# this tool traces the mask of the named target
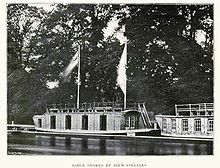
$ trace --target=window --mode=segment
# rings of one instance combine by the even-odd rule
[[[164,118],[162,120],[162,125],[163,129],[167,129],[167,120],[168,119]]]
[[[188,119],[183,119],[182,122],[182,130],[184,131],[188,131]]]
[[[71,129],[71,115],[66,115],[65,128],[66,129]]]
[[[88,130],[88,115],[83,115],[82,118],[82,129],[84,130]]]
[[[194,128],[195,126],[195,131],[201,131],[201,119],[195,119],[195,125]]]
[[[130,123],[130,117],[126,117],[125,120],[125,127],[129,127]]]
[[[125,127],[131,128],[135,128],[136,130],[137,126],[137,116],[131,115],[133,116],[126,116],[125,119]]]
[[[131,123],[130,127],[135,127],[135,120],[136,122],[135,116],[131,116]]]
[[[208,131],[213,131],[213,127],[214,123],[213,119],[209,119],[208,122]]]
[[[56,129],[56,116],[51,116],[50,121],[50,129]]]
[[[106,130],[107,126],[107,116],[105,115],[100,115],[100,130]]]
[[[176,119],[174,117],[172,120],[171,118],[172,124],[172,130],[176,130]]]
[[[38,119],[38,127],[41,128],[42,126],[42,119]]]

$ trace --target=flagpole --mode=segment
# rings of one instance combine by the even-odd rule
[[[127,59],[127,38],[125,35],[125,51],[126,55],[125,60],[125,75],[126,73]],[[127,94],[126,96],[127,88],[127,78],[126,76],[125,83],[125,87],[124,100],[124,109],[126,109],[126,100]]]
[[[80,95],[80,44],[78,47],[78,80],[77,85],[78,83],[77,94],[77,108],[79,109]]]

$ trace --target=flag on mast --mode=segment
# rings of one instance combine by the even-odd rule
[[[124,94],[124,108],[126,108],[126,82],[127,78],[126,73],[127,57],[127,40],[126,40],[123,52],[119,63],[117,73],[118,73],[117,82],[117,83],[120,87]]]
[[[77,52],[72,58],[69,64],[64,71],[62,77],[67,78],[74,68],[78,65],[79,61],[79,51],[77,51]]]

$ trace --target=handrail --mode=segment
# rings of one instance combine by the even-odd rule
[[[138,107],[140,112],[145,126],[147,126],[147,124],[144,117],[140,104],[138,104]]]
[[[214,105],[214,103],[198,103],[194,104],[177,104],[175,105],[180,106],[193,105],[205,105],[203,104],[210,105]]]
[[[152,125],[152,124],[149,116],[144,103],[143,104],[144,112],[146,115],[150,124],[151,127]]]
[[[212,103],[199,103],[197,104],[181,104],[175,105],[175,109],[177,116],[179,113],[180,112],[191,112],[189,113],[196,112],[214,112],[214,104]]]
[[[123,103],[117,102],[94,102],[92,103],[80,103],[80,105],[79,109],[86,109],[103,108],[110,108],[108,109],[113,108],[111,109],[116,108],[122,108],[124,107]],[[67,103],[68,104],[63,104],[59,103],[61,104],[55,104],[47,105],[46,108],[49,109],[76,109],[76,105],[75,104],[71,104]],[[131,108],[138,109],[138,103],[127,103],[127,108]]]

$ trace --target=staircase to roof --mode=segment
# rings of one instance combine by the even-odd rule
[[[147,111],[144,103],[142,104],[138,104],[138,108],[141,114],[141,119],[142,117],[143,123],[145,128],[153,128],[153,124],[149,115],[148,111]]]

